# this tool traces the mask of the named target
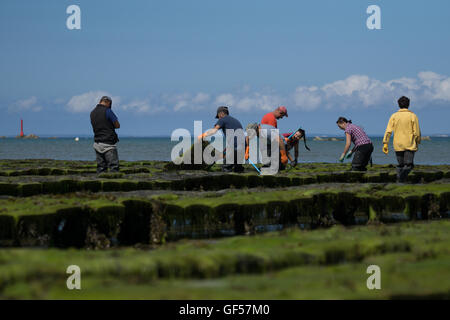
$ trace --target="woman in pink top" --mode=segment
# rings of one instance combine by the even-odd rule
[[[337,120],[337,124],[339,128],[345,131],[346,137],[346,144],[343,152],[339,160],[342,162],[348,151],[352,142],[353,142],[354,146],[352,153],[354,154],[352,162],[352,170],[357,171],[366,171],[367,164],[369,163],[374,148],[372,142],[362,128],[356,125],[353,125],[351,121],[343,117],[341,117]]]

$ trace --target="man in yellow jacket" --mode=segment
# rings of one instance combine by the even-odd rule
[[[394,131],[394,139],[393,143],[398,163],[397,170],[397,181],[402,183],[406,181],[408,175],[414,166],[413,162],[415,153],[418,149],[418,144],[420,144],[421,136],[418,118],[415,114],[408,109],[410,104],[409,98],[403,96],[397,101],[400,109],[390,117],[383,140],[383,151],[386,155],[389,152],[388,145],[392,132]]]

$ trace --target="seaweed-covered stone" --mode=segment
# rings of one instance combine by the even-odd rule
[[[153,183],[150,181],[139,181],[138,180],[137,185],[138,190],[152,190],[153,188]]]
[[[37,195],[42,193],[42,184],[40,183],[23,183],[19,185],[19,193],[20,195],[25,197],[30,196]]]
[[[80,190],[80,186],[77,180],[71,179],[61,179],[60,182],[62,193],[70,193],[75,192]]]
[[[123,177],[127,170],[122,170],[122,172],[106,172],[99,174],[99,176],[97,177],[104,179],[119,179]],[[127,172],[129,173],[133,173],[132,170],[131,172]]]
[[[264,184],[264,182],[263,177],[262,177],[258,175],[249,175],[247,176],[248,186],[249,188],[253,188],[261,186],[265,185]]]
[[[97,180],[85,180],[80,182],[82,190],[87,191],[94,192],[98,192],[102,190],[102,182]]]
[[[291,186],[291,178],[284,176],[278,176],[277,178],[276,176],[277,184],[278,185],[282,187],[287,187]]]
[[[115,180],[106,180],[102,181],[102,191],[106,192],[115,191],[121,191],[121,181]]]
[[[9,246],[13,245],[16,238],[16,222],[14,218],[14,217],[1,214],[0,215],[0,246]]]
[[[136,199],[128,199],[121,202],[125,207],[125,211],[123,221],[121,224],[120,232],[118,235],[119,242],[124,245],[130,245],[138,243],[147,244],[150,242],[150,228],[152,212],[152,202]]]
[[[118,245],[118,237],[125,213],[125,206],[121,204],[113,204],[115,203],[108,204],[103,202],[99,204],[95,203],[91,205],[91,210],[89,218],[89,222],[90,228],[87,235],[86,242],[86,246],[99,247],[108,247]]]
[[[17,196],[19,193],[19,186],[18,184],[10,183],[1,183],[0,181],[0,195]]]
[[[216,228],[215,220],[213,211],[211,207],[203,205],[194,204],[194,205],[187,206],[184,210],[185,227],[188,233],[190,228],[191,238],[201,238],[209,236],[213,233]]]

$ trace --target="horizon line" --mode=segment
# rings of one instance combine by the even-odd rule
[[[58,135],[52,134],[39,134],[41,135],[34,134],[41,138],[93,138],[93,135],[83,134],[62,134]],[[171,138],[171,135],[162,135],[120,135],[121,138]],[[317,136],[324,137],[342,137],[343,135],[334,134],[328,133],[309,133],[308,137],[313,137]],[[435,133],[433,134],[421,134],[422,137],[426,136],[435,137],[450,137],[450,133]],[[18,137],[18,135],[0,135],[0,138],[14,138]],[[369,137],[383,137],[385,134],[368,134]]]

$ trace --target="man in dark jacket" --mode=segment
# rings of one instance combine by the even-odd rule
[[[224,106],[220,106],[217,110],[216,115],[216,119],[218,119],[214,127],[208,130],[198,137],[198,141],[215,134],[220,129],[223,133],[226,139],[226,148],[231,154],[231,149],[233,149],[233,156],[230,160],[231,156],[227,157],[224,152],[225,163],[222,167],[222,171],[227,172],[243,172],[244,168],[242,164],[244,163],[245,140],[244,133],[241,123],[236,119],[229,115],[228,107]],[[227,132],[232,135],[227,140]]]
[[[97,173],[105,172],[109,168],[110,172],[115,172],[119,171],[119,162],[116,144],[119,140],[115,130],[121,127],[117,117],[111,109],[112,99],[107,96],[103,96],[98,105],[94,108],[90,114],[91,123],[94,133],[94,149],[96,153],[97,167]]]

